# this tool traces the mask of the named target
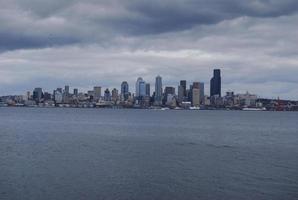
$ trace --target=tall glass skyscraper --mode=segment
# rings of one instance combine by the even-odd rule
[[[183,97],[186,97],[186,87],[187,83],[186,80],[181,80],[180,82],[180,86],[182,86],[183,90]]]
[[[143,79],[143,81],[140,81],[139,84],[139,96],[142,97],[146,96],[146,83]]]
[[[150,91],[150,83],[146,83],[146,96],[150,96],[151,92]]]
[[[140,96],[140,92],[138,91],[140,91],[140,87],[138,86],[140,86],[140,82],[144,80],[140,77],[139,77],[136,82],[136,92],[135,93],[136,97],[139,97]]]
[[[217,95],[220,97],[221,97],[221,76],[220,69],[214,69],[213,76],[210,81],[210,95],[211,97]]]
[[[144,80],[140,77],[137,79],[136,86],[136,97],[141,97],[146,96],[146,84]]]
[[[161,76],[157,76],[156,78],[155,85],[155,104],[160,105],[162,104],[162,78]]]
[[[121,95],[125,101],[126,100],[127,100],[129,96],[129,86],[127,82],[125,81],[123,81],[121,85]]]

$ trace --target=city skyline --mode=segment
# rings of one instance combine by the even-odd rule
[[[180,80],[179,85],[174,86],[164,85],[162,76],[158,75],[155,78],[154,90],[151,94],[151,85],[141,77],[138,77],[135,83],[135,91],[129,91],[129,84],[126,80],[121,83],[120,89],[115,88],[111,89],[109,87],[105,88],[99,85],[93,87],[93,89],[87,91],[81,91],[77,88],[73,88],[73,93],[69,85],[65,85],[64,88],[58,87],[50,92],[46,91],[39,87],[34,88],[33,92],[27,91],[25,95],[7,96],[0,96],[0,107],[14,106],[19,107],[62,107],[85,108],[115,108],[152,109],[199,110],[216,110],[220,109],[227,110],[282,111],[298,111],[298,101],[292,101],[278,98],[274,99],[263,98],[257,95],[248,92],[244,93],[237,93],[231,90],[228,91],[223,94],[222,89],[222,78],[224,79],[220,69],[213,69],[213,73],[210,79],[209,95],[205,94],[205,83],[200,81],[189,82],[186,80]]]
[[[153,0],[149,2],[120,0],[104,1],[87,0],[83,2],[75,1],[54,0],[50,2],[31,0],[15,0],[10,2],[1,1],[0,24],[0,95],[18,94],[22,92],[38,86],[48,90],[59,86],[68,84],[86,91],[96,85],[100,84],[104,87],[118,87],[122,80],[127,80],[132,87],[136,77],[142,77],[153,86],[154,78],[157,74],[163,75],[165,85],[175,85],[179,79],[186,79],[190,81],[202,81],[209,88],[210,70],[217,67],[222,69],[225,73],[222,91],[230,89],[241,92],[249,91],[270,98],[282,97],[286,99],[298,99],[298,67],[297,36],[298,2],[293,0],[281,1],[243,1],[229,0],[225,1],[215,0],[206,2],[202,0],[162,1]]]
[[[137,96],[136,89],[137,82],[140,77],[144,85],[143,92],[143,96],[147,95],[146,90],[147,90],[146,86],[149,85],[150,96],[152,96],[156,90],[155,85],[156,87],[156,78],[161,75],[157,75],[156,77],[152,77],[152,79],[145,80],[140,76],[133,82],[129,82],[124,80],[119,82],[119,84],[115,86],[109,86],[105,84],[98,83],[94,85],[90,85],[89,87],[78,87],[74,85],[70,84],[65,84],[59,85],[53,88],[45,88],[41,86],[35,86],[19,93],[11,94],[3,94],[5,95],[0,94],[0,96],[6,96],[23,95],[31,91],[35,88],[40,88],[45,92],[51,93],[55,88],[67,87],[70,94],[75,94],[74,89],[78,93],[86,93],[86,94],[92,90],[95,90],[95,88],[100,87],[101,89],[101,94],[104,94],[105,90],[108,89],[112,91],[112,89],[117,89],[121,95],[122,93],[122,85],[123,83],[127,84],[128,90],[129,93]],[[166,82],[162,84],[162,94],[166,87],[174,87],[176,90],[175,94],[176,94],[178,98],[179,90],[179,86],[181,83],[181,81],[186,81],[186,88],[189,89],[192,85],[192,83],[198,82],[203,84],[203,94],[209,96],[214,96],[211,94],[212,88],[211,83],[212,79],[215,75],[215,71],[219,71],[219,77],[222,73],[222,69],[214,69],[210,74],[209,81],[204,82],[199,79],[193,80],[183,79],[174,81],[174,83],[166,80],[161,76],[162,80]],[[274,96],[270,97],[255,93],[251,90],[243,90],[237,91],[232,88],[226,88],[224,83],[221,81],[225,79],[220,78],[220,84],[219,86],[220,96],[232,91],[236,94],[243,94],[248,92],[251,94],[256,94],[260,98],[276,99],[281,98],[288,100],[297,101],[298,99],[288,99],[281,96]],[[67,89],[65,88],[61,90],[64,91]],[[172,84],[166,84],[170,82]],[[101,96],[104,97],[104,95]]]

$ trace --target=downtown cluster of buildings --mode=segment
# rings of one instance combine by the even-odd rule
[[[153,88],[143,78],[139,77],[135,84],[135,91],[132,92],[127,81],[122,82],[119,90],[115,88],[111,90],[100,86],[96,86],[91,90],[87,92],[81,92],[75,87],[71,92],[69,86],[55,89],[52,93],[44,92],[42,88],[36,88],[31,92],[27,92],[26,95],[14,96],[6,96],[0,97],[0,106],[54,107],[79,107],[86,108],[97,107],[120,108],[159,108],[182,109],[236,109],[234,110],[245,109],[286,110],[298,110],[298,102],[294,101],[288,101],[268,99],[260,99],[256,95],[247,93],[243,94],[235,94],[230,90],[223,97],[221,90],[221,70],[216,68],[213,72],[213,76],[210,81],[210,96],[205,95],[205,88],[203,82],[193,82],[188,86],[186,80],[181,80],[177,87],[167,86],[163,86],[162,76],[155,77],[155,84]]]

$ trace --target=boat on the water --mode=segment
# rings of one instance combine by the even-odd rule
[[[196,106],[194,107],[190,107],[189,110],[200,110],[200,107]]]

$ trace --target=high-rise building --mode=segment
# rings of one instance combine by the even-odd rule
[[[220,69],[214,69],[213,76],[210,81],[210,97],[214,96],[218,96],[221,97],[221,76]]]
[[[146,83],[146,96],[150,96],[150,83]]]
[[[181,79],[180,84],[178,87],[178,100],[180,103],[185,100],[186,100],[187,94],[186,84],[187,84],[186,80],[182,80]]]
[[[192,102],[192,98],[193,92],[192,93],[193,87],[193,85],[190,85],[188,92],[188,101]]]
[[[175,95],[175,88],[173,87],[165,87],[164,93],[166,97],[168,94]]]
[[[157,105],[161,105],[162,103],[162,77],[158,75],[156,78],[155,85],[155,104]]]
[[[181,80],[180,83],[180,87],[181,85],[184,91],[184,95],[183,93],[184,97],[186,97],[186,88],[187,84],[186,80]]]
[[[69,86],[67,85],[66,84],[65,89],[64,91],[66,95],[69,95],[70,89],[69,91]]]
[[[203,105],[205,104],[205,98],[204,87],[204,83],[202,82],[200,82],[200,104]]]
[[[78,89],[76,88],[73,90],[74,96],[78,96]]]
[[[52,100],[52,95],[50,93],[46,92],[44,92],[43,99],[46,101]]]
[[[139,98],[146,96],[146,84],[144,80],[140,77],[137,79],[136,86],[136,97]]]
[[[200,93],[200,104],[204,104],[204,83],[200,82],[193,82],[192,88],[195,89],[199,89]],[[192,93],[193,95],[193,92]],[[193,97],[192,98],[193,100]]]
[[[112,91],[112,101],[116,102],[118,99],[118,91],[115,87]]]
[[[184,101],[185,95],[184,97],[185,92],[184,87],[181,85],[179,85],[178,88],[178,102],[181,103]]]
[[[27,101],[30,100],[31,96],[30,91],[27,91],[25,95],[25,98]]]
[[[40,102],[43,97],[43,93],[42,88],[35,88],[33,92],[33,100],[37,101],[35,102]]]
[[[99,100],[101,97],[101,87],[99,86],[95,86],[93,90],[94,92],[93,96],[94,100]]]
[[[54,95],[54,97],[55,103],[59,104],[62,103],[63,99],[63,95],[61,91],[63,89],[59,90],[55,90]]]
[[[111,95],[109,89],[107,88],[104,93],[104,100],[107,101],[111,101]]]
[[[192,89],[192,105],[196,107],[200,106],[200,99],[201,101],[200,94],[200,89],[195,87]]]
[[[165,104],[168,100],[168,96],[169,98],[169,95],[171,100],[175,95],[175,88],[173,87],[167,87],[169,86],[165,87],[164,92],[163,104]]]
[[[69,90],[70,92],[69,87],[67,84],[64,89],[63,100],[64,103],[69,103],[69,98],[70,94]]]
[[[121,97],[124,101],[128,100],[129,94],[129,86],[127,82],[125,81],[123,81],[121,85]]]

